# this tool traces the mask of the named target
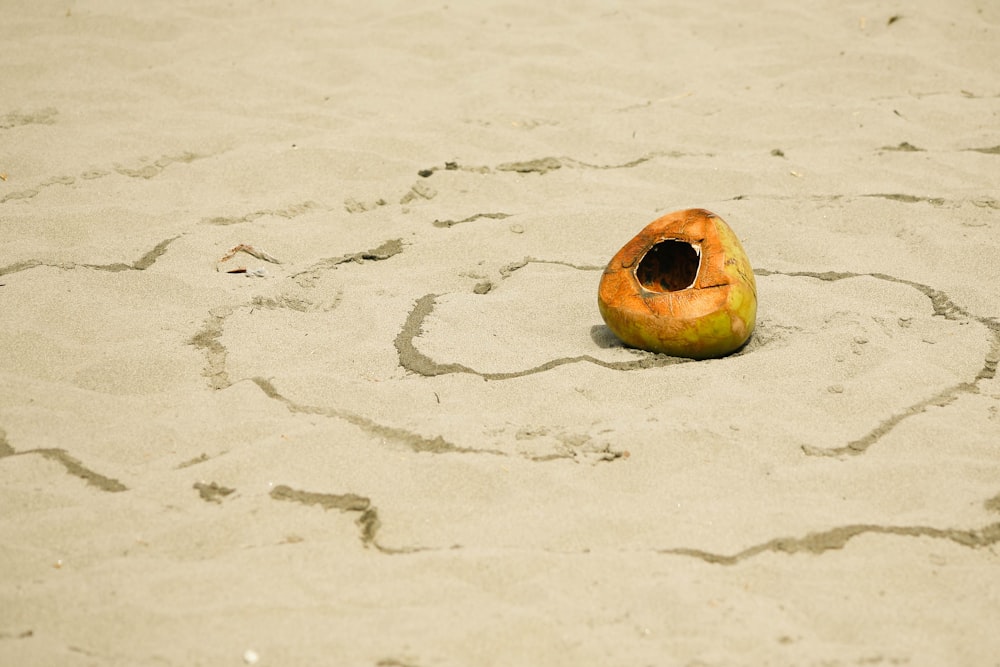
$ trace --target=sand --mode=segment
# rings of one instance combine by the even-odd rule
[[[660,2],[130,2],[6,2],[0,36],[0,665],[369,665],[379,667],[494,665],[1000,665],[1000,213],[1000,10],[995,2],[940,0],[915,3]],[[603,324],[596,306],[597,281],[612,254],[656,216],[692,206],[714,210],[738,233],[757,275],[760,318],[750,345],[728,358],[695,363],[623,348]]]

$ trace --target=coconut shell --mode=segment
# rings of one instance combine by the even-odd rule
[[[614,334],[629,346],[668,355],[700,359],[724,356],[738,349],[748,341],[755,326],[757,303],[756,286],[753,271],[742,245],[727,223],[715,214],[703,209],[689,209],[668,214],[649,224],[612,258],[602,276],[599,287],[598,302],[602,317]]]

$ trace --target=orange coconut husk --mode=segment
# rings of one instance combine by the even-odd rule
[[[668,214],[652,222],[622,248],[610,261],[600,281],[598,303],[603,318],[613,333],[629,346],[669,355],[700,359],[724,356],[738,349],[747,342],[755,326],[757,303],[754,274],[739,239],[721,218],[704,209],[689,209]]]

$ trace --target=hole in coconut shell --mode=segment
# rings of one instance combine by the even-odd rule
[[[682,241],[672,240],[664,240],[653,246],[640,261],[636,269],[636,276],[641,285],[647,290],[657,292],[668,292],[682,290],[692,287],[697,276],[700,263],[700,253],[696,246]]]

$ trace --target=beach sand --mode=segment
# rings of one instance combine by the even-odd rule
[[[866,2],[376,2],[5,2],[0,91],[0,665],[369,665],[376,667],[495,665],[1000,665],[1000,207],[1000,5],[986,1]],[[603,324],[595,300],[602,269],[619,248],[655,217],[690,206],[711,209],[735,229],[757,274],[758,327],[748,347],[731,357],[694,363],[623,348]]]

